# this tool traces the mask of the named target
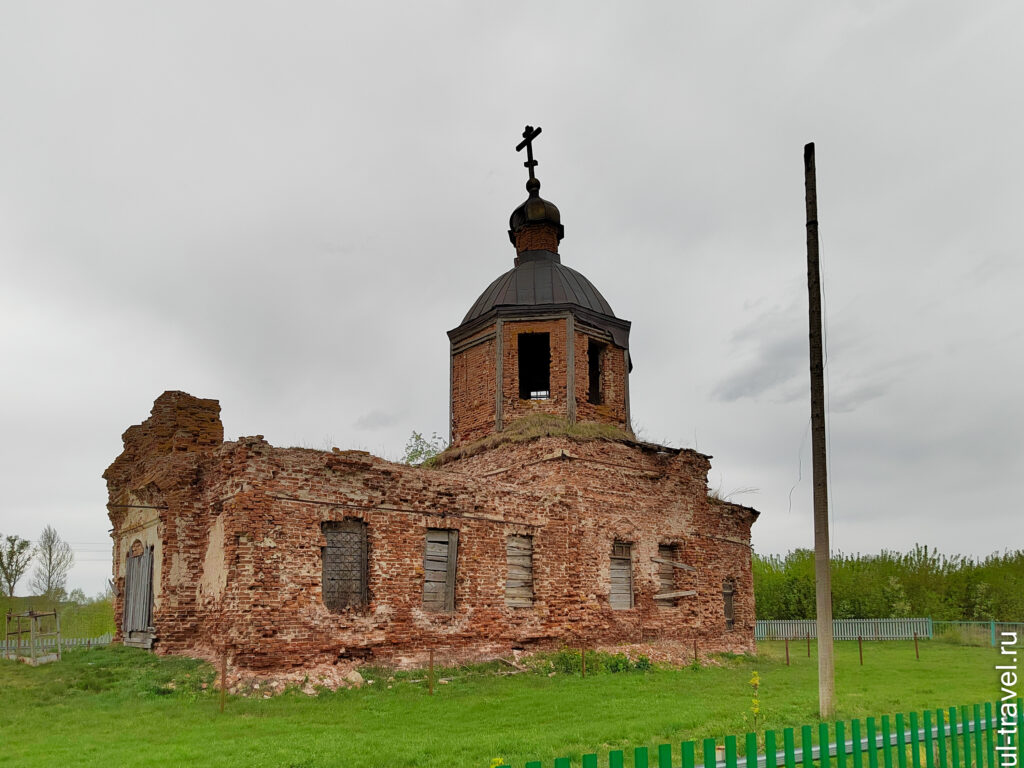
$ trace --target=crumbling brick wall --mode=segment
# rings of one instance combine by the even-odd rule
[[[164,616],[179,615],[180,622],[194,626],[197,619],[192,590],[181,587],[196,567],[190,560],[196,517],[205,513],[197,503],[200,464],[204,455],[223,445],[223,428],[219,418],[220,404],[215,400],[195,398],[183,392],[171,391],[162,394],[155,402],[149,419],[123,432],[123,451],[104,473],[108,488],[108,514],[112,525],[114,600],[115,623],[119,639],[124,607],[124,565],[133,548],[152,547],[154,552],[154,575],[153,596],[154,610]]]
[[[351,658],[373,658],[397,663],[421,661],[431,647],[457,658],[484,658],[516,648],[554,647],[566,642],[606,643],[655,638],[696,639],[704,650],[752,651],[754,618],[749,539],[754,510],[709,501],[705,482],[710,461],[699,453],[633,443],[548,437],[500,446],[431,470],[394,464],[361,452],[274,448],[259,436],[213,446],[218,433],[205,419],[215,412],[215,401],[183,401],[181,392],[163,396],[149,421],[125,433],[125,451],[107,471],[115,543],[133,536],[121,505],[137,499],[158,510],[153,528],[161,541],[160,597],[154,615],[158,651],[209,654],[227,650],[234,664],[260,670],[295,668]],[[366,523],[368,605],[332,613],[323,602],[322,549],[326,544],[322,523],[356,519]],[[424,551],[427,529],[458,529],[454,612],[431,613],[423,609]],[[533,606],[512,608],[505,603],[506,545],[510,535],[533,536]],[[618,611],[609,604],[611,548],[615,540],[631,543],[634,608]],[[697,591],[666,606],[653,600],[661,588],[656,561],[659,543],[676,545],[679,559],[696,570],[678,572],[675,587]],[[735,581],[735,627],[725,629],[722,583]],[[170,428],[183,439],[167,442]]]

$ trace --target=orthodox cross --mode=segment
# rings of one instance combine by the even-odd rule
[[[539,163],[533,158],[532,147],[532,142],[542,131],[541,127],[534,128],[530,126],[526,126],[522,135],[524,140],[516,146],[516,152],[520,151],[525,147],[527,150],[528,161],[524,163],[524,167],[528,168],[530,179],[535,179],[534,168]]]

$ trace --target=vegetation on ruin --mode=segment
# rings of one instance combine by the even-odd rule
[[[407,443],[402,457],[400,461],[405,464],[418,466],[447,449],[448,443],[446,439],[434,432],[429,440],[420,433],[413,430]]]
[[[761,643],[759,658],[720,655],[704,668],[601,671],[583,678],[571,668],[572,650],[540,657],[532,671],[515,674],[507,663],[437,670],[440,682],[429,697],[423,670],[389,677],[387,670],[368,670],[372,685],[308,697],[295,688],[269,699],[228,696],[225,714],[218,713],[219,693],[212,685],[216,672],[208,665],[191,659],[155,656],[135,649],[116,647],[66,652],[64,662],[35,668],[0,660],[0,731],[3,735],[4,765],[149,766],[184,765],[225,766],[488,766],[496,756],[513,766],[570,753],[577,762],[581,753],[743,733],[750,715],[752,674],[758,672],[759,728],[778,728],[813,723],[817,717],[816,658],[806,656],[803,643],[790,644],[792,666],[786,667],[782,643]],[[859,667],[856,642],[837,644],[837,681],[840,717],[849,718],[984,701],[999,692],[993,670],[995,649],[922,642],[920,661],[915,660],[913,642],[865,643],[865,666]]]
[[[1009,551],[977,560],[959,555],[946,556],[929,547],[918,545],[908,553],[886,551],[873,555],[834,553],[831,563],[834,618],[930,617],[934,620],[1024,621],[1024,550]],[[796,549],[784,557],[753,555],[753,569],[757,618],[762,619],[809,619],[815,616],[814,554],[810,549]]]
[[[448,462],[475,455],[507,443],[519,443],[550,436],[559,436],[577,440],[602,440],[627,443],[638,443],[636,439],[623,429],[614,425],[587,421],[578,422],[570,424],[567,419],[549,414],[534,414],[516,420],[505,426],[502,432],[493,433],[467,444],[451,447],[424,462],[423,467],[439,467]]]

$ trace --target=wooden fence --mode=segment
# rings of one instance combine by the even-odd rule
[[[838,619],[833,621],[834,640],[896,640],[913,639],[915,635],[920,638],[931,638],[933,631],[933,621],[929,618],[881,618],[877,619]],[[755,640],[816,638],[816,621],[812,620],[758,620],[755,624]]]
[[[797,768],[856,768],[974,768],[996,768],[1020,765],[1021,749],[1020,737],[1024,732],[1024,700],[1017,698],[1015,702],[1008,701],[932,710],[867,719],[803,726],[799,729],[787,728],[782,731],[781,750],[778,731],[766,730],[761,741],[755,733],[747,733],[741,745],[737,736],[725,736],[723,756],[715,739],[706,739],[700,744],[704,768]],[[648,747],[634,748],[632,758],[632,768],[677,768],[697,768],[698,743],[688,740],[678,746],[664,744],[657,747],[654,763]],[[626,768],[625,751],[615,750],[608,753],[607,768]],[[583,754],[581,768],[598,768],[597,754]],[[571,768],[570,757],[554,759],[554,768]],[[1012,717],[1001,716],[1000,704],[1015,706]],[[526,768],[544,768],[541,761],[526,762]]]

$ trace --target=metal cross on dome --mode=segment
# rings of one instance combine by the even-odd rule
[[[530,179],[535,179],[534,167],[538,165],[537,161],[533,159],[532,142],[543,130],[539,127],[534,128],[530,126],[526,126],[522,135],[524,140],[516,146],[516,152],[520,151],[525,147],[527,151],[528,160],[524,163],[524,167],[528,168]]]

